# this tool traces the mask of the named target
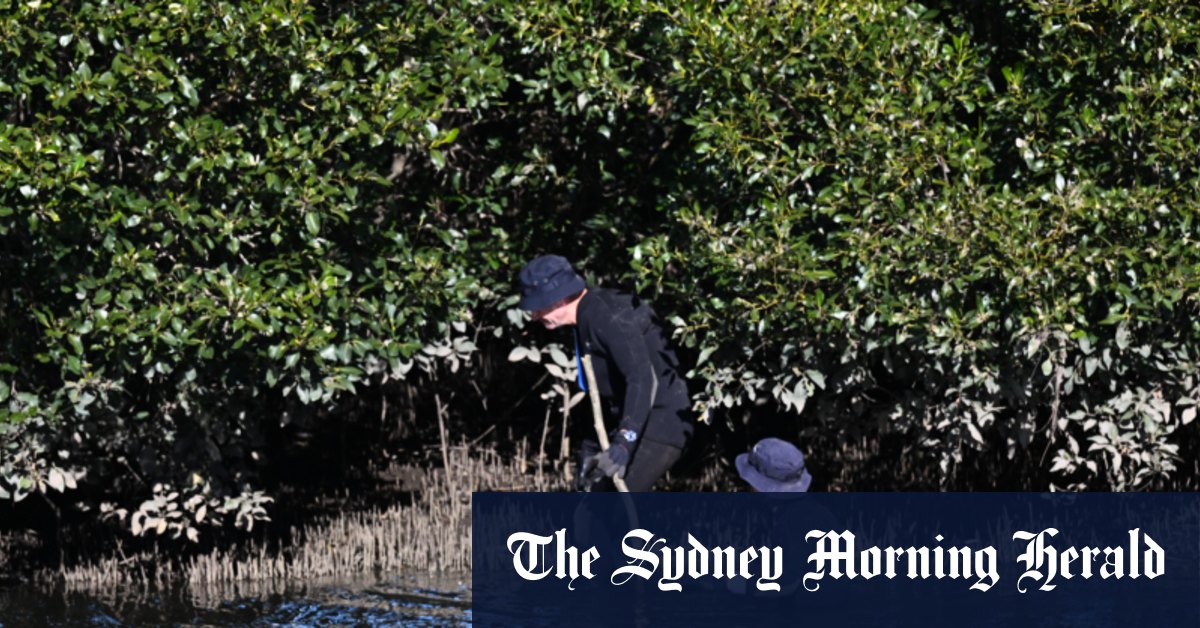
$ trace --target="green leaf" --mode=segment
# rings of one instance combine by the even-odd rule
[[[197,105],[199,101],[197,92],[191,81],[187,76],[180,74],[177,78],[180,88],[181,93],[193,106]]]
[[[434,140],[430,147],[434,148],[453,143],[459,135],[461,129],[453,128],[440,137]]]
[[[1115,333],[1115,342],[1120,350],[1126,350],[1130,345],[1131,335],[1126,324],[1122,323],[1118,327]]]

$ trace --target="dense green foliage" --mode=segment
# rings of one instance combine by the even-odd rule
[[[1171,474],[1178,460],[1176,429],[1194,418],[1197,392],[1197,207],[1198,74],[1196,10],[1172,4],[1033,2],[948,4],[942,12],[858,2],[796,14],[735,11],[715,23],[703,15],[680,14],[681,81],[727,76],[725,90],[703,90],[690,115],[698,167],[718,186],[681,193],[676,216],[685,229],[645,244],[647,282],[666,258],[705,270],[703,301],[686,316],[685,331],[722,358],[705,366],[710,401],[726,404],[767,392],[796,408],[817,392],[815,439],[832,431],[902,432],[909,448],[936,454],[946,482],[953,485],[957,466],[978,453],[1003,452],[983,463],[993,479],[1019,455],[1035,455],[1030,473],[1045,460],[1063,485],[1131,489]]]
[[[1200,12],[1183,3],[1122,0],[905,3],[884,0],[693,3],[643,1],[514,3],[474,1],[311,3],[292,1],[0,2],[0,441],[0,498],[88,484],[125,507],[187,499],[190,520],[210,505],[248,520],[264,500],[253,488],[275,453],[264,449],[268,432],[294,421],[364,425],[429,406],[434,391],[456,391],[455,426],[486,426],[498,400],[531,383],[538,367],[504,368],[513,345],[546,343],[513,310],[513,276],[522,262],[543,251],[567,254],[597,278],[643,290],[696,358],[696,404],[718,425],[783,413],[818,458],[862,440],[900,443],[906,469],[894,486],[1163,488],[1195,474],[1197,379],[1197,151],[1200,141]],[[192,535],[190,526],[149,513],[137,525]]]

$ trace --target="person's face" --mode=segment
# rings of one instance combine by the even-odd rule
[[[546,329],[554,329],[561,326],[574,323],[570,319],[571,310],[570,305],[570,299],[564,299],[546,308],[531,312],[531,320],[543,323]]]

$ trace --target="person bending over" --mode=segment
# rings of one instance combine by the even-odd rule
[[[578,364],[582,355],[591,355],[597,388],[603,402],[606,428],[610,429],[610,447],[602,452],[595,436],[583,439],[578,449],[577,490],[612,490],[611,476],[622,477],[630,491],[648,491],[679,460],[692,434],[691,403],[674,349],[670,345],[653,310],[636,296],[597,286],[589,287],[564,257],[544,254],[528,263],[519,273],[521,297],[518,305],[549,330],[571,326]],[[579,385],[586,390],[581,364]]]

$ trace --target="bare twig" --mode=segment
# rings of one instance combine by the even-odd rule
[[[451,469],[448,450],[447,436],[445,426],[446,407],[442,404],[439,393],[434,394],[437,413],[444,469],[448,480],[450,480],[450,471]],[[450,484],[451,494],[456,493],[452,480]]]

